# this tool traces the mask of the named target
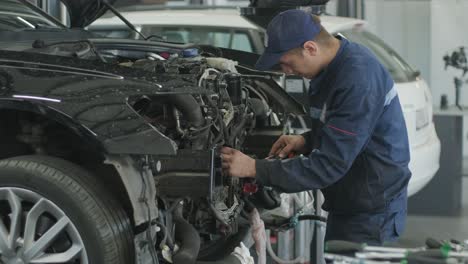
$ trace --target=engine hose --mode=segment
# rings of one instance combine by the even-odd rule
[[[160,249],[164,249],[162,248],[167,244],[168,247],[172,249],[174,248],[174,245],[171,237],[168,232],[169,232],[164,224],[160,222],[157,222],[158,226],[160,227],[162,232],[164,233],[164,237],[163,238],[159,245]]]
[[[196,229],[182,217],[182,208],[178,207],[174,212],[173,216],[176,227],[175,232],[175,240],[179,242],[180,246],[179,250],[174,254],[172,258],[174,264],[195,264],[200,248],[200,238],[198,233]]]
[[[170,95],[169,94],[168,98],[171,103],[175,105],[178,110],[183,113],[184,117],[188,120],[190,124],[197,128],[203,126],[204,120],[201,109],[198,103],[192,95],[180,94]]]
[[[278,257],[274,252],[271,245],[270,236],[270,230],[266,230],[266,247],[267,251],[272,259],[276,262],[280,264],[290,264],[303,263],[305,260],[303,256],[300,256],[295,259],[291,260],[285,260]]]
[[[280,222],[274,221],[265,223],[265,227],[272,229],[283,229],[283,231],[289,229],[294,228],[297,224],[298,222],[303,221],[309,220],[310,221],[317,221],[326,223],[327,222],[327,218],[322,216],[316,215],[297,215]]]
[[[176,241],[180,242],[180,247],[178,251],[173,255],[172,259],[174,264],[242,264],[241,260],[237,257],[231,254],[232,255],[227,256],[222,259],[213,261],[196,261],[199,252],[200,246],[200,238],[198,233],[196,229],[182,217],[181,207],[178,207],[174,212],[173,217],[176,225],[175,236]]]
[[[169,100],[183,115],[192,126],[196,128],[200,128],[206,123],[204,118],[199,104],[192,95],[182,94],[177,94],[175,95],[168,95]],[[209,129],[207,129],[196,136],[196,139],[192,140],[192,148],[196,150],[202,150],[205,146],[206,140],[209,134]]]

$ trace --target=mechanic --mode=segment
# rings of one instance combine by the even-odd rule
[[[311,79],[309,91],[310,116],[313,120],[311,131],[301,135],[283,135],[272,146],[270,155],[279,158],[253,159],[237,150],[227,147],[221,149],[222,167],[229,176],[255,178],[258,184],[272,187],[288,193],[319,189],[323,192],[325,199],[323,209],[329,212],[325,240],[344,240],[379,245],[397,240],[404,228],[407,208],[407,187],[411,174],[408,165],[410,158],[407,131],[397,92],[390,74],[369,50],[340,36],[334,37],[323,28],[318,17],[299,10],[288,10],[277,15],[270,23],[267,29],[266,50],[257,62],[256,69],[267,70],[279,64],[283,72]],[[286,158],[292,153],[302,155]]]

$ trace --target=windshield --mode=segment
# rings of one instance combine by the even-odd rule
[[[178,26],[170,27],[147,26],[150,32],[149,35],[156,34],[162,36],[170,42],[183,43],[189,43],[211,45],[216,47],[227,48],[249,52],[253,52],[253,49],[250,37],[245,31],[236,30],[220,28],[186,26],[176,27]]]
[[[176,43],[189,43],[207,45],[211,45],[217,47],[226,48],[248,52],[254,52],[254,48],[251,37],[246,30],[236,30],[229,28],[222,28],[198,26],[172,26],[150,25],[141,26],[143,33],[147,36],[160,36],[166,41]],[[98,26],[91,26],[88,30],[102,37],[115,38],[139,38],[139,35],[133,34],[131,30],[123,26],[106,26],[100,25]]]
[[[1,0],[0,9],[0,31],[17,31],[42,28],[44,27],[49,28],[61,28],[60,24],[57,23],[30,5],[26,4],[19,0]]]
[[[353,42],[358,43],[367,47],[374,53],[379,60],[388,70],[392,76],[395,82],[408,82],[415,81],[417,76],[418,75],[414,69],[410,66],[392,49],[376,36],[369,32],[359,28],[355,28],[357,29],[347,30],[341,32],[346,38]]]

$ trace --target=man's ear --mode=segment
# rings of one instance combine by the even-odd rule
[[[317,43],[313,41],[308,41],[303,44],[304,51],[307,55],[312,56],[316,56],[318,54],[319,48]]]

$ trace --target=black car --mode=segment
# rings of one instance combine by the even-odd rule
[[[87,0],[62,0],[68,9],[71,27],[66,27],[25,0],[0,0],[0,263],[164,263],[170,260],[174,263],[194,263],[196,259],[206,261],[233,260],[230,254],[248,232],[249,225],[245,216],[252,206],[270,209],[279,205],[273,191],[262,187],[254,194],[244,188],[255,183],[225,176],[220,168],[218,151],[220,146],[230,146],[260,158],[264,157],[273,141],[283,132],[290,115],[304,114],[302,106],[288,96],[280,86],[283,75],[272,72],[256,72],[251,66],[257,55],[206,46],[183,45],[161,42],[155,35],[143,40],[127,40],[98,38],[83,29],[112,6],[103,1]]]

